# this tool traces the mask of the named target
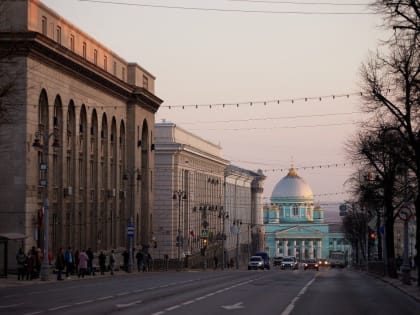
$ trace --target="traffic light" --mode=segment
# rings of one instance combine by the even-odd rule
[[[376,233],[375,232],[371,232],[369,235],[370,239],[372,239],[372,240],[376,238]]]

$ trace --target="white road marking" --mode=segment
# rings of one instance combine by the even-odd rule
[[[3,305],[0,306],[0,308],[10,308],[18,306],[23,304],[24,303],[19,303],[17,304]]]
[[[162,311],[154,313],[151,315],[160,315],[165,313]]]
[[[106,297],[101,297],[96,299],[96,300],[100,300],[100,301],[113,298],[113,296],[104,296]]]
[[[139,304],[143,301],[141,300],[136,300],[138,301],[134,301],[130,303],[124,304],[117,304],[116,307],[119,308],[125,308],[130,307],[134,305]]]
[[[144,291],[144,289],[140,289],[132,291],[134,293],[139,293]]]
[[[237,303],[232,305],[220,306],[223,308],[227,310],[232,310],[244,308],[243,304],[242,306],[243,302],[239,302]]]
[[[122,296],[127,295],[131,292],[120,292],[122,293],[118,293],[117,296]]]
[[[59,306],[54,308],[47,309],[50,311],[55,311],[61,309],[67,308],[71,306],[72,305],[61,305],[63,306]]]
[[[171,311],[177,309],[181,307],[181,305],[175,305],[171,307],[164,309],[167,311]]]
[[[94,302],[94,300],[86,300],[84,301],[83,301],[75,303],[75,305],[81,305]]]
[[[181,304],[183,305],[187,305],[191,304],[195,302],[194,300],[188,300],[190,301],[186,301]]]
[[[289,315],[293,309],[295,305],[299,299],[306,291],[311,284],[315,281],[316,277],[316,276],[306,284],[300,291],[297,295],[286,308],[281,314],[282,315]]]
[[[23,314],[26,315],[34,315],[42,313],[42,311],[37,311],[39,312],[34,312]]]

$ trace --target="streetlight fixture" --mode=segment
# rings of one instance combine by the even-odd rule
[[[129,221],[127,225],[128,251],[129,255],[129,259],[127,268],[127,272],[131,273],[133,270],[133,256],[134,258],[133,249],[133,240],[135,233],[134,222],[135,194],[134,190],[135,186],[135,179],[140,182],[141,178],[141,171],[137,168],[131,170],[126,170],[122,178],[124,182],[130,179],[130,216]]]
[[[44,236],[43,243],[43,259],[41,267],[40,276],[41,281],[45,281],[49,280],[49,262],[48,258],[49,246],[49,215],[48,184],[48,171],[49,149],[49,140],[51,136],[54,136],[54,140],[52,146],[57,149],[60,146],[58,138],[58,129],[55,125],[53,132],[49,133],[48,130],[36,132],[34,141],[32,145],[35,149],[42,151],[42,161],[40,165],[39,164],[40,173],[43,174],[39,184],[40,186],[44,187],[43,218],[44,231],[43,232]]]
[[[226,261],[225,252],[225,247],[224,243],[226,235],[225,232],[225,219],[229,219],[229,215],[227,211],[223,209],[223,205],[219,213],[219,218],[223,219],[222,220],[222,233],[221,237],[222,241],[222,265],[221,269],[224,270],[225,266],[225,259]]]
[[[187,200],[187,196],[186,192],[181,190],[178,190],[174,192],[173,197],[174,200],[178,200],[178,229],[176,241],[176,245],[178,248],[177,252],[178,264],[179,269],[181,269],[181,247],[183,243],[183,240],[181,234],[181,204],[182,200]]]

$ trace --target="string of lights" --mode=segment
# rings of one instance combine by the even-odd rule
[[[118,1],[91,0],[78,0],[81,2],[88,2],[106,4],[110,5],[131,6],[144,7],[166,9],[186,10],[193,11],[201,11],[233,13],[238,13],[271,14],[288,14],[311,15],[374,15],[378,13],[372,12],[349,12],[341,11],[343,12],[323,11],[288,11],[266,10],[251,10],[237,9],[215,8],[195,7],[162,5],[154,4],[134,3]]]
[[[198,109],[203,107],[212,109],[213,108],[224,108],[233,107],[250,106],[261,105],[265,106],[270,105],[278,105],[287,103],[292,104],[297,102],[320,101],[329,99],[334,100],[342,98],[350,98],[350,96],[363,96],[363,92],[351,92],[353,93],[337,94],[325,95],[321,96],[309,97],[301,97],[280,99],[262,100],[255,101],[237,102],[233,102],[205,104],[195,104],[173,105],[161,105],[160,108],[175,109],[184,109],[193,108]]]

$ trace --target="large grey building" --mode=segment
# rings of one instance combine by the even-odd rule
[[[25,247],[36,246],[43,248],[44,232],[48,232],[50,248],[54,251],[61,247],[104,249],[126,247],[128,234],[134,233],[134,245],[148,245],[151,239],[153,199],[152,182],[154,165],[153,136],[155,113],[162,102],[154,93],[155,77],[138,64],[128,62],[40,2],[33,0],[5,0],[0,2],[0,89],[4,92],[0,99],[1,112],[0,133],[0,235],[23,235]],[[43,216],[48,213],[47,228]]]
[[[213,264],[213,257],[217,257],[221,263],[223,259],[232,258],[237,262],[241,262],[247,258],[250,252],[263,248],[263,239],[262,194],[264,175],[232,166],[222,155],[222,148],[172,123],[173,122],[156,123],[155,134],[155,170],[154,193],[155,197],[154,210],[153,233],[156,246],[153,250],[153,258],[167,258],[184,262],[189,266],[201,266],[206,260],[208,265]]]

